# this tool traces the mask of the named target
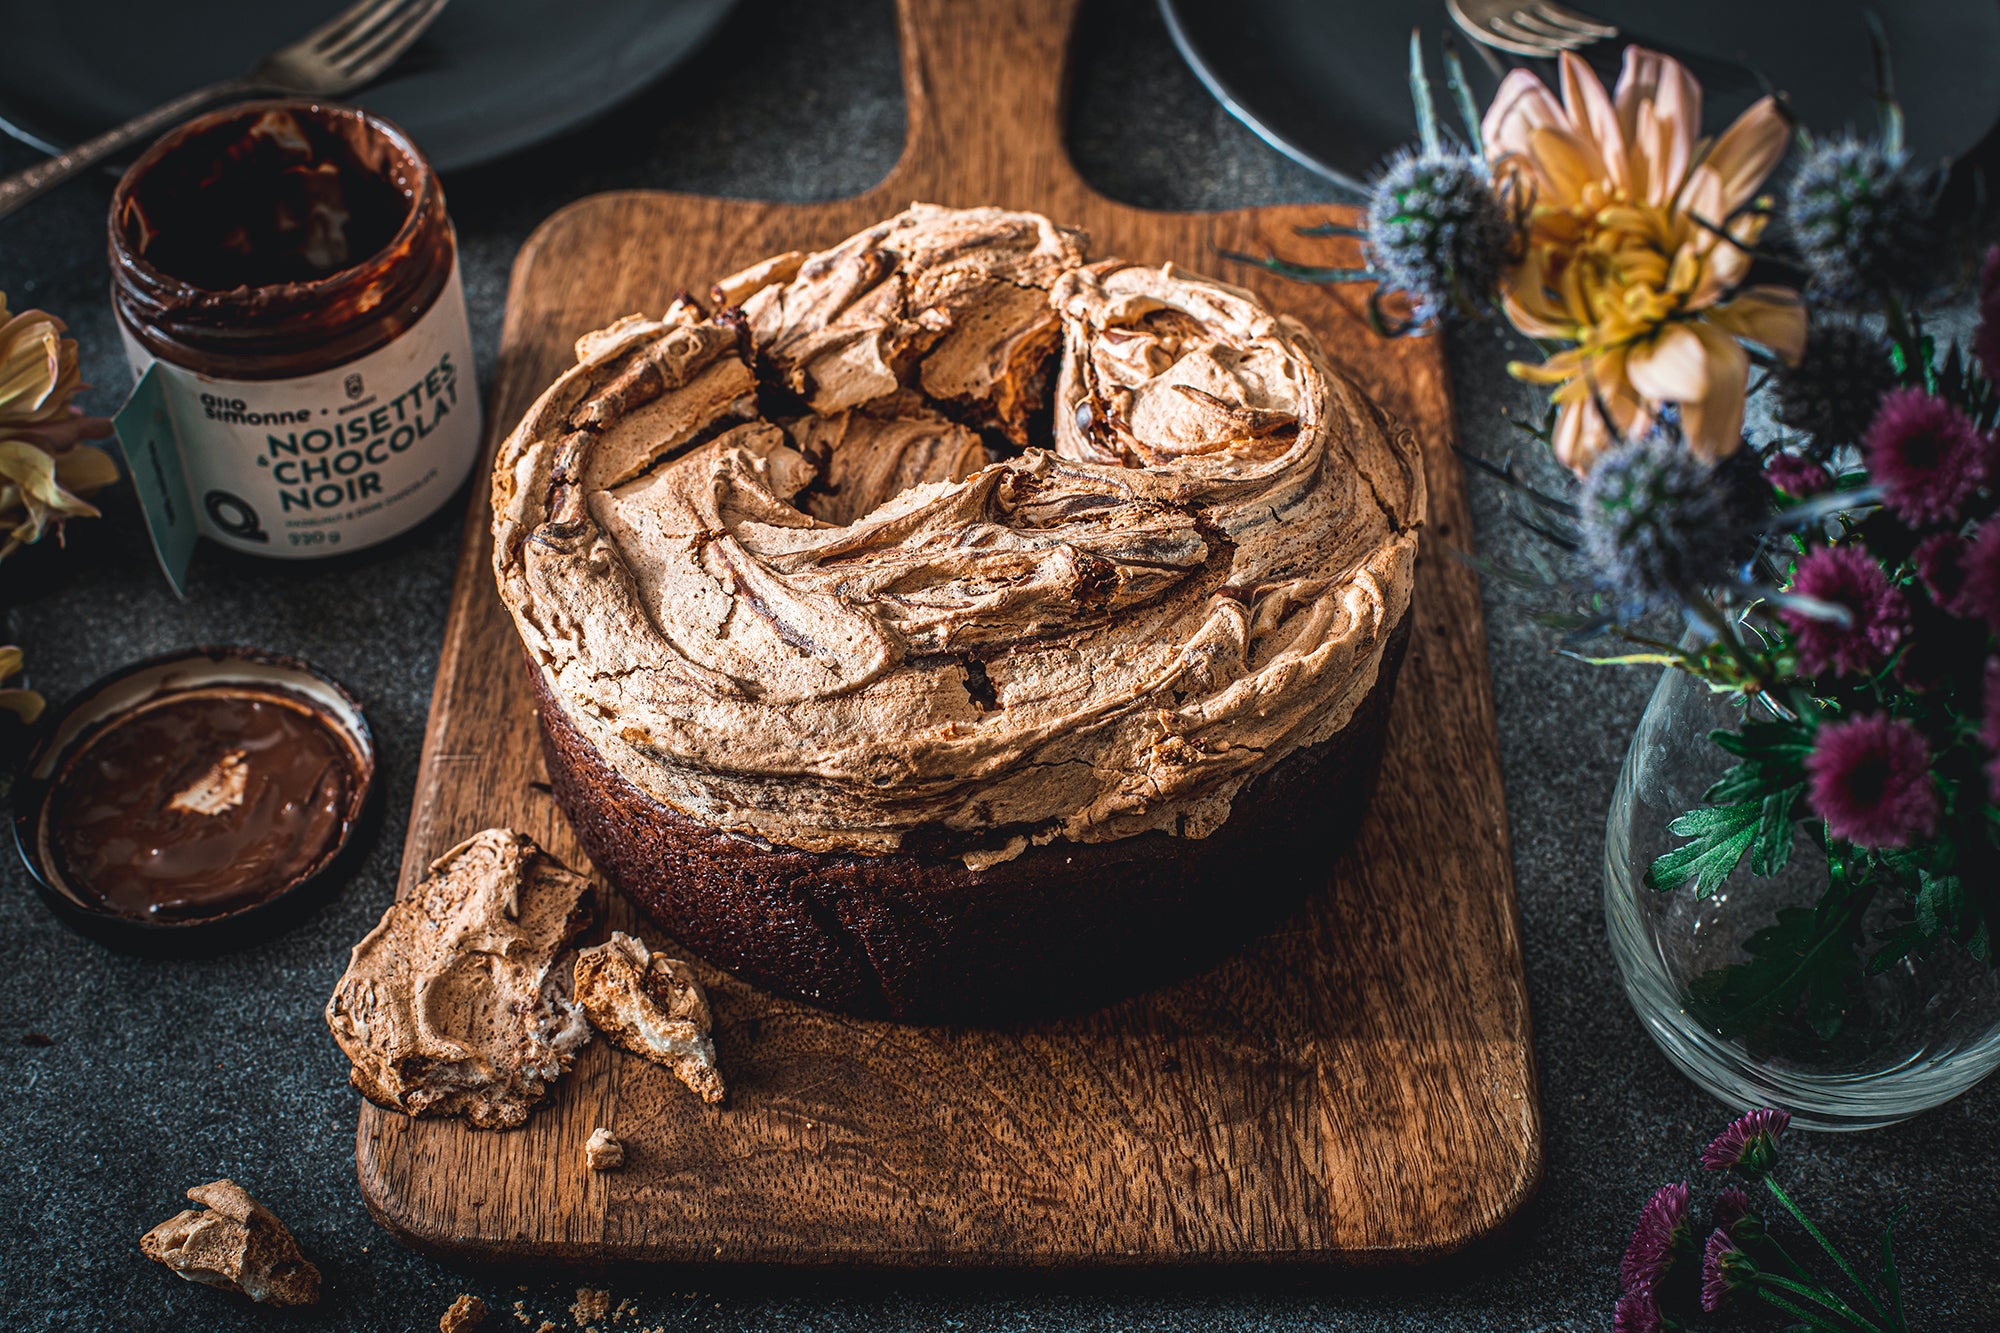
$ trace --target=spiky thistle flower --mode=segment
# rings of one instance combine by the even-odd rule
[[[1939,250],[1934,214],[1945,176],[1941,167],[1913,165],[1897,138],[1865,140],[1846,135],[1810,142],[1787,193],[1784,216],[1787,230],[1808,273],[1808,296],[1827,305],[1852,309],[1866,305],[1875,294],[1885,291],[1926,291],[1935,281]]]
[[[1841,446],[1857,443],[1876,415],[1881,396],[1896,386],[1897,380],[1888,343],[1861,325],[1841,320],[1816,320],[1811,326],[1803,356],[1795,366],[1778,365],[1772,372],[1775,417],[1780,423],[1809,437],[1821,456]]]
[[[1583,547],[1602,584],[1632,613],[1671,604],[1726,578],[1747,544],[1745,501],[1721,467],[1712,466],[1693,454],[1671,429],[1663,428],[1640,440],[1621,443],[1602,455],[1583,483],[1578,501]]]
[[[1391,158],[1371,184],[1364,243],[1369,263],[1384,287],[1408,294],[1412,318],[1419,323],[1445,314],[1476,315],[1489,305],[1502,275],[1516,252],[1519,222],[1495,190],[1486,164],[1472,153],[1441,145],[1434,149],[1404,149]]]
[[[1975,353],[1989,381],[2000,382],[2000,244],[1988,249],[1981,268],[1978,305],[1979,321],[1973,343]]]

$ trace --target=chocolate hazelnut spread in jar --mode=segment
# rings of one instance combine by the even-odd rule
[[[479,452],[479,417],[455,239],[440,184],[421,154],[399,129],[360,110],[300,100],[247,102],[200,117],[161,139],[127,171],[114,196],[109,227],[114,307],[135,377],[157,364],[189,498],[202,534],[234,550],[282,558],[309,558],[343,553],[394,537],[432,514],[462,483]]]

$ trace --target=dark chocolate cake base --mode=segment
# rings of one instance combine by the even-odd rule
[[[1230,820],[1206,839],[1188,840],[1157,832],[1106,843],[1053,842],[976,872],[957,855],[904,851],[880,856],[805,852],[719,831],[659,802],[617,773],[556,705],[540,672],[531,669],[553,794],[599,872],[677,941],[707,961],[769,991],[834,1010],[915,1022],[1005,1023],[1085,1008],[1184,976],[1267,930],[1323,884],[1360,825],[1378,767],[1394,685],[1409,634],[1408,614],[1390,636],[1376,685],[1340,734],[1286,758],[1239,793]]]

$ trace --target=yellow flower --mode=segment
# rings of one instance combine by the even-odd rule
[[[1615,439],[1645,434],[1664,407],[1677,405],[1689,447],[1710,461],[1733,453],[1740,443],[1749,364],[1746,341],[1794,362],[1803,353],[1806,313],[1795,290],[1772,286],[1740,287],[1766,218],[1745,208],[1786,149],[1791,131],[1772,97],[1762,98],[1710,146],[1698,142],[1702,90],[1678,61],[1630,47],[1614,95],[1572,54],[1561,57],[1561,101],[1529,71],[1515,70],[1503,81],[1481,127],[1497,178],[1510,181],[1531,200],[1524,256],[1503,278],[1503,305],[1512,324],[1531,337],[1572,344],[1542,364],[1509,367],[1520,378],[1553,386],[1558,413],[1553,440],[1558,459],[1581,475]]]
[[[64,336],[64,322],[42,311],[32,309],[9,315],[4,294],[0,294],[0,436],[31,440],[55,450],[85,438],[99,438],[110,432],[110,423],[101,418],[83,416],[70,404],[73,397],[82,387],[76,342]]]

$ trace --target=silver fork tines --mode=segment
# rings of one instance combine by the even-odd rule
[[[1472,39],[1492,48],[1527,57],[1551,58],[1564,51],[1576,51],[1595,43],[1617,38],[1619,29],[1548,0],[1447,0],[1447,9],[1455,24]]]
[[[448,0],[359,0],[309,34],[264,58],[244,77],[194,90],[53,158],[0,181],[0,218],[22,204],[95,164],[149,140],[212,105],[238,97],[283,94],[333,98],[346,95],[374,81],[402,56],[435,19]]]

